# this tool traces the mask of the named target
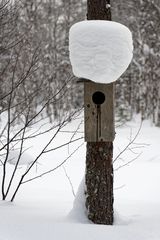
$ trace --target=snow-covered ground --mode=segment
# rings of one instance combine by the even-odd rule
[[[47,175],[32,182],[23,184],[18,195],[14,203],[0,201],[0,240],[60,240],[79,240],[83,239],[90,240],[125,240],[160,240],[160,190],[159,186],[160,178],[160,150],[159,146],[160,133],[160,129],[152,126],[147,120],[143,123],[139,134],[133,145],[115,162],[115,176],[114,180],[115,196],[114,206],[115,212],[115,222],[113,226],[95,225],[87,222],[82,212],[83,208],[76,209],[73,215],[68,215],[73,206],[74,197],[69,180],[72,182],[74,191],[77,191],[79,185],[84,175],[85,167],[85,144],[69,159],[65,165],[65,169],[62,167]],[[48,154],[44,155],[32,174],[37,174],[55,166],[62,161],[78,147],[82,143],[78,142],[64,148]],[[136,117],[132,122],[118,128],[114,145],[114,160],[130,140],[134,137],[138,130],[140,125],[140,120]],[[42,137],[37,141],[29,143],[33,147],[28,150],[28,154],[34,158],[42,144],[49,138],[50,134]],[[58,138],[56,139],[57,143],[63,143],[67,137],[69,138],[68,134],[63,132],[59,134]],[[77,121],[69,125],[72,131],[77,128]],[[121,167],[133,159],[137,159],[128,165]],[[79,137],[83,134],[79,132]],[[10,164],[10,168],[14,167]]]

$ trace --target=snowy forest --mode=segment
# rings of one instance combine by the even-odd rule
[[[160,154],[159,149],[160,125],[160,0],[34,0],[0,0],[0,240],[67,240],[100,240],[144,240],[160,240],[160,197],[159,184]]]
[[[79,108],[83,105],[83,88],[82,84],[77,84],[71,70],[68,53],[68,35],[70,26],[74,23],[86,18],[86,1],[60,1],[53,0],[38,1],[28,0],[11,2],[13,1],[2,0],[0,8],[0,37],[1,41],[0,52],[1,59],[0,72],[0,76],[1,86],[0,91],[1,103],[1,113],[5,111],[10,104],[11,111],[18,122],[21,118],[23,113],[29,108],[29,115],[33,117],[36,112],[39,105],[46,104],[44,115],[50,117],[50,122],[66,113]],[[116,85],[116,116],[119,121],[131,120],[134,113],[140,113],[143,119],[151,119],[156,126],[160,126],[160,99],[159,66],[160,62],[159,57],[159,34],[160,4],[158,0],[142,0],[129,2],[114,0],[112,6],[112,20],[125,24],[132,31],[134,39],[134,57],[132,63],[127,71],[121,78]],[[56,94],[55,99],[50,99]],[[59,89],[59,94],[56,93]]]

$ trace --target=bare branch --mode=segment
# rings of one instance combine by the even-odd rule
[[[56,98],[57,95],[62,91],[64,87],[67,83],[68,82],[71,81],[71,78],[67,80],[67,82],[65,82],[61,88],[62,89],[59,89],[55,95],[50,97],[46,102],[36,114],[28,120],[27,127],[34,121],[32,120],[35,120],[46,107],[50,102],[52,99]],[[17,132],[12,138],[11,138],[9,143],[13,142],[14,139],[15,141],[15,139],[24,129],[24,127],[23,127],[18,131]],[[8,143],[7,143],[2,147],[1,146],[0,151],[4,149],[6,146],[7,148]],[[78,109],[77,113],[79,111]]]
[[[66,177],[68,179],[69,185],[70,183],[72,193],[74,197],[76,196],[72,182],[68,174],[67,173],[65,166],[62,166]]]
[[[16,172],[21,158],[23,151],[24,138],[26,129],[26,125],[28,120],[29,111],[28,114],[26,118],[26,123],[22,134],[22,138],[20,147],[19,154],[17,161],[15,165],[14,170],[10,179],[7,190],[6,191],[5,198],[6,198],[8,194],[14,178]]]
[[[85,137],[81,137],[74,140],[71,140],[68,142],[57,147],[44,151],[44,153],[46,153],[57,150],[58,149],[70,144],[80,140],[84,138]]]
[[[121,165],[115,169],[113,170],[115,171],[119,170],[119,169],[129,165],[129,164],[133,162],[139,158],[141,156],[142,152],[140,153],[134,158],[122,165]]]
[[[142,122],[141,120],[140,126],[136,134],[133,138],[134,139],[131,139],[127,145],[125,147],[116,157],[113,162],[114,163],[118,160],[121,155],[132,145],[138,136],[142,127]]]
[[[8,114],[7,131],[7,140],[6,147],[7,147],[6,151],[6,155],[3,165],[2,182],[2,197],[4,201],[6,197],[5,191],[4,189],[5,189],[6,170],[6,164],[8,159],[10,148],[10,137],[11,121],[11,106],[13,94],[14,78],[15,73],[19,57],[19,55],[18,53],[14,68],[12,76],[11,85],[11,93],[9,97],[8,106]],[[3,148],[4,150],[4,147]]]
[[[40,178],[46,175],[47,174],[48,174],[56,170],[61,167],[64,163],[66,163],[68,159],[72,157],[78,150],[78,149],[84,145],[84,143],[83,143],[73,151],[64,161],[54,168],[47,171],[41,174],[40,175],[30,179],[26,180],[21,183],[22,184],[32,181],[38,178]]]

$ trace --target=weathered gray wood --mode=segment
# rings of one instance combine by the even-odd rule
[[[104,141],[108,142],[109,141],[113,141],[115,136],[114,115],[114,98],[113,100],[114,85],[112,84],[103,84],[95,83],[91,81],[89,81],[84,83],[84,102],[85,124],[85,141],[88,142],[95,142]],[[94,93],[97,93],[95,92],[99,92],[105,95],[105,99],[104,103],[100,104],[96,104],[94,103],[92,98]]]

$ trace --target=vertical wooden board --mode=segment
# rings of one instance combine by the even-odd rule
[[[103,84],[95,83],[91,81],[88,81],[84,83],[84,103],[85,123],[85,141],[87,142],[108,141],[113,141],[114,139],[115,134],[114,123],[114,106],[113,101],[114,85],[113,83],[109,84]],[[100,133],[101,131],[101,136],[97,135],[97,105],[93,102],[92,97],[95,92],[101,92],[105,95],[105,99],[104,103],[100,105],[101,115],[101,125],[100,123],[101,128]]]
[[[89,82],[85,82],[84,85],[84,108],[85,130],[85,141],[88,142],[92,142],[93,139],[96,139],[96,108],[94,103],[93,105],[92,96],[92,92],[94,92],[95,87],[93,83],[91,81]],[[94,132],[93,130],[94,128]]]
[[[102,128],[101,130],[103,134],[102,133],[102,138],[98,140],[109,141],[113,141],[115,137],[115,131],[114,114],[114,84],[112,83],[110,84],[105,84],[104,88],[105,90],[106,99],[104,103],[101,107],[102,111],[101,117],[102,119]]]

